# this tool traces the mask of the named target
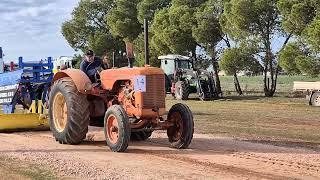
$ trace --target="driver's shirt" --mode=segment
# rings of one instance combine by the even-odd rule
[[[82,61],[80,65],[80,70],[81,70],[86,73],[90,80],[93,82],[95,81],[95,75],[97,72],[102,66],[102,61],[99,57],[95,57],[93,62],[89,62],[85,60]]]

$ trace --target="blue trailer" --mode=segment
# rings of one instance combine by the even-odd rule
[[[38,126],[47,126],[47,120],[45,120],[47,112],[48,106],[47,102],[48,98],[48,91],[54,76],[52,58],[50,57],[43,61],[35,62],[24,62],[22,56],[19,59],[19,68],[13,71],[0,74],[0,105],[2,108],[2,114],[0,111],[0,131],[6,130],[35,128]],[[16,108],[19,104],[21,109],[17,110]]]

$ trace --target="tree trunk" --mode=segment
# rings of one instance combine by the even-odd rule
[[[243,92],[240,85],[238,78],[237,73],[234,73],[234,83],[236,91],[239,95],[243,95]]]
[[[222,96],[222,92],[221,87],[219,73],[219,65],[215,56],[212,56],[212,64],[214,73],[216,86],[217,90],[217,94],[221,97]]]
[[[275,70],[273,66],[273,57],[271,47],[271,42],[269,41],[267,42],[266,43],[266,52],[265,61],[264,78],[264,92],[266,97],[273,97],[275,93],[276,89],[277,77],[277,70],[275,73]],[[271,79],[267,78],[267,73],[270,72],[270,78]]]

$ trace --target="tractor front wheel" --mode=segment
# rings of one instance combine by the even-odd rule
[[[81,143],[84,138],[85,138],[88,131],[89,119],[90,121],[89,103],[87,100],[86,95],[79,93],[74,83],[71,78],[63,78],[56,81],[53,86],[51,90],[49,101],[50,127],[54,137],[59,143],[64,144],[72,144],[72,145]]]
[[[189,107],[183,104],[175,104],[170,110],[168,116],[168,121],[172,122],[174,125],[167,130],[167,134],[172,147],[179,149],[184,149],[188,148],[193,138],[194,128],[194,124],[193,115]]]
[[[125,111],[122,106],[118,105],[113,105],[112,107],[108,108],[108,109],[105,116],[104,125],[104,132],[106,140],[106,142],[110,149],[114,152],[122,152],[126,151],[130,140],[131,131],[129,123],[129,119],[126,112]]]

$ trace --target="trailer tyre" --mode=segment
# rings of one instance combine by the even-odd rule
[[[320,105],[320,92],[315,92],[312,94],[311,101],[311,105],[314,106],[319,107]]]
[[[174,125],[167,130],[167,134],[172,147],[175,148],[180,149],[184,149],[188,148],[193,138],[194,128],[194,122],[192,113],[188,106],[187,106],[183,104],[175,104],[170,110],[168,116],[168,121],[172,122]]]
[[[50,128],[56,140],[57,141],[62,144],[69,144],[73,145],[81,143],[85,138],[88,131],[89,119],[90,121],[89,103],[87,100],[86,95],[79,93],[74,83],[71,78],[63,78],[56,81],[53,86],[50,93],[49,104],[50,124]]]
[[[178,100],[188,100],[189,94],[189,89],[187,83],[183,81],[178,81],[175,85],[175,98]]]
[[[126,151],[130,140],[131,133],[131,129],[129,123],[129,119],[127,114],[121,105],[113,105],[112,107],[108,108],[108,109],[105,116],[104,125],[104,132],[106,140],[106,142],[110,149],[114,152],[122,152]]]

